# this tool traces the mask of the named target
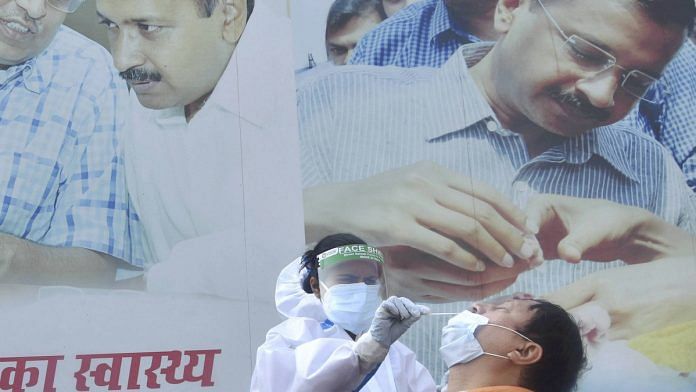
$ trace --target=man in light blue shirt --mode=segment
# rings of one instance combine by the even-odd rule
[[[496,23],[504,36],[494,44],[468,44],[455,53],[441,69],[349,66],[321,71],[307,78],[298,95],[305,191],[305,224],[308,243],[328,232],[352,232],[386,249],[389,261],[386,276],[390,294],[435,301],[479,298],[507,290],[541,294],[564,286],[585,275],[622,264],[618,262],[549,262],[540,268],[518,275],[538,263],[540,249],[553,249],[558,238],[540,236],[535,244],[534,233],[546,231],[528,223],[523,210],[535,192],[608,200],[648,210],[672,224],[694,232],[694,200],[670,154],[653,139],[613,123],[625,116],[681,46],[688,20],[695,11],[691,0],[664,0],[653,5],[678,12],[667,22],[651,14],[657,9],[632,8],[618,1],[585,0],[544,2],[527,0],[496,13]]]
[[[125,122],[126,88],[111,65],[109,53],[95,43],[62,25],[65,15],[78,9],[83,0],[11,0],[0,3],[0,143],[0,257],[1,281],[14,283],[107,286],[114,282],[116,268],[128,264],[141,265],[142,258],[132,240],[137,230],[137,220],[129,205],[125,184],[122,156],[119,150],[119,136]]]
[[[460,45],[481,40],[494,40],[498,37],[492,30],[493,13],[497,2],[474,0],[424,0],[402,10],[369,33],[359,42],[349,64],[392,65],[404,67],[414,67],[421,66],[440,67]],[[696,63],[696,45],[691,41],[687,40],[668,68],[664,71],[661,80],[666,89],[659,91],[652,90],[648,95],[656,97],[656,102],[649,104],[642,102],[633,109],[625,119],[626,124],[653,137],[671,151],[675,160],[682,170],[691,189],[696,191],[696,134],[693,130],[696,118],[692,109],[696,100],[696,73],[692,71]]]
[[[583,277],[601,277],[604,270],[619,266],[606,286],[631,286],[633,290],[614,291],[608,301],[615,304],[641,303],[638,307],[616,305],[613,314],[630,320],[646,310],[659,309],[668,315],[696,312],[696,306],[682,307],[679,297],[688,297],[688,290],[672,267],[660,268],[660,260],[625,268],[624,263],[639,263],[635,257],[594,257],[606,244],[602,241],[566,262],[558,259],[557,247],[564,234],[528,220],[525,211],[536,193],[608,200],[652,212],[668,224],[694,232],[694,197],[669,152],[653,139],[621,125],[611,125],[625,116],[678,50],[695,10],[692,0],[631,1],[603,0],[562,1],[524,0],[518,3],[505,1],[494,19],[502,37],[494,44],[476,43],[463,46],[440,68],[412,68],[349,66],[320,71],[307,77],[298,94],[304,181],[305,226],[308,243],[330,232],[352,232],[386,251],[385,285],[389,294],[436,302],[469,300],[499,293],[524,292],[539,295],[561,289]],[[441,363],[433,351],[441,324],[436,320],[418,327],[407,342],[435,374]],[[630,228],[630,219],[607,210],[596,221],[598,231],[618,221]],[[463,303],[435,306],[436,312],[457,312]],[[672,287],[667,300],[651,294],[665,287]],[[557,224],[572,230],[573,220]],[[585,298],[606,297],[584,291]]]

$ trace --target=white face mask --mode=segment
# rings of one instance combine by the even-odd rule
[[[448,368],[460,363],[467,363],[483,355],[487,355],[504,359],[509,359],[508,357],[497,354],[485,352],[475,336],[476,328],[482,325],[488,325],[498,327],[510,331],[531,342],[527,337],[507,327],[495,324],[489,324],[489,319],[479,314],[473,313],[467,310],[451,318],[443,329],[440,353]]]
[[[368,285],[364,283],[336,284],[329,288],[321,282],[320,283],[323,287],[321,294],[322,306],[329,320],[345,330],[357,335],[368,330],[374,317],[375,313],[381,302],[379,295],[380,285]]]

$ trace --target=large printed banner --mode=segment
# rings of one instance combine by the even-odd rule
[[[692,391],[696,389],[696,136],[694,119],[696,46],[686,35],[696,14],[691,0],[661,0],[634,6],[615,0],[550,0],[0,0],[0,308],[5,338],[0,349],[0,391],[346,391],[476,392],[487,386],[523,391]]]
[[[627,16],[606,2],[506,2],[421,0],[391,17],[384,12],[392,1],[337,1],[319,17],[294,21],[296,35],[311,39],[295,43],[298,72],[298,104],[305,205],[305,228],[309,246],[331,234],[348,232],[383,250],[385,257],[383,284],[387,296],[395,295],[428,304],[435,316],[421,316],[401,339],[438,383],[447,382],[446,370],[461,375],[468,366],[450,367],[443,328],[453,316],[467,309],[481,309],[506,297],[543,298],[564,306],[578,322],[589,363],[579,379],[579,391],[683,391],[695,389],[696,292],[690,282],[696,271],[695,204],[688,156],[694,149],[694,83],[695,43],[683,39],[684,27],[693,22],[693,3],[676,1],[690,17],[673,16],[672,33],[663,32],[661,44],[649,35],[661,29],[650,10],[633,14],[641,27],[615,27]],[[392,358],[389,373],[386,359],[364,390],[419,390],[410,380],[416,368],[403,370],[409,360]],[[293,279],[306,279],[312,269],[284,280],[282,311],[289,316],[322,319],[335,311],[322,300],[324,313],[306,305],[314,295],[300,299],[289,294]],[[483,349],[504,358],[482,357],[476,363],[480,374],[491,361],[492,373],[503,374],[502,360],[512,360],[504,345],[487,346],[481,337]],[[568,370],[548,365],[545,382],[547,389]],[[295,14],[311,16],[323,8],[298,0]],[[543,339],[513,316],[516,332]],[[312,42],[323,42],[328,63],[310,61],[321,58]],[[459,350],[476,352],[474,341],[468,340]],[[637,60],[625,47],[647,56]],[[474,39],[477,34],[499,44]],[[305,356],[310,370],[315,357]],[[331,55],[348,52],[346,60]]]
[[[0,391],[214,390],[248,391],[256,352],[269,328],[281,321],[273,301],[274,282],[282,267],[304,249],[298,140],[288,5],[281,1],[134,0],[0,1],[0,262],[4,340],[0,352]]]

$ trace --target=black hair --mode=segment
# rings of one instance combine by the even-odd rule
[[[326,26],[326,36],[342,29],[352,18],[367,15],[374,12],[378,14],[383,21],[386,17],[381,0],[335,0],[329,10]]]
[[[530,306],[530,310],[534,310],[530,320],[519,332],[541,346],[543,351],[541,359],[537,362],[526,367],[521,373],[520,386],[530,389],[536,392],[566,392],[574,390],[580,375],[587,363],[584,347],[578,326],[570,314],[558,305],[543,300],[533,300],[537,302]]]
[[[639,8],[654,21],[661,25],[676,25],[690,32],[693,28],[694,18],[696,15],[696,3],[692,0],[635,0],[638,4]]]
[[[676,26],[687,31],[693,30],[694,20],[696,16],[696,5],[694,0],[631,0],[632,5],[638,8],[647,16],[655,22],[663,26]],[[531,1],[532,6],[538,6],[537,1]],[[551,2],[551,0],[545,0],[546,3]]]
[[[220,0],[195,0],[196,4],[197,2],[199,16],[206,18],[211,16],[214,10],[219,4]],[[254,5],[254,0],[246,0],[247,4],[247,20],[248,20],[252,12]]]
[[[304,291],[311,294],[313,292],[310,283],[310,278],[313,277],[318,280],[318,261],[317,257],[322,253],[331,249],[346,245],[357,244],[366,244],[366,242],[354,235],[346,233],[340,233],[327,236],[318,242],[314,248],[307,251],[302,255],[301,262],[300,271],[306,270],[302,277],[301,285]]]

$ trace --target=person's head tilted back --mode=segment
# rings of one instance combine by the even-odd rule
[[[583,344],[579,330],[573,318],[558,305],[536,299],[509,299],[477,304],[469,311],[465,311],[452,318],[443,330],[442,343],[440,350],[442,357],[449,369],[448,391],[453,392],[469,389],[492,386],[518,386],[537,392],[559,392],[572,391],[586,362]]]

